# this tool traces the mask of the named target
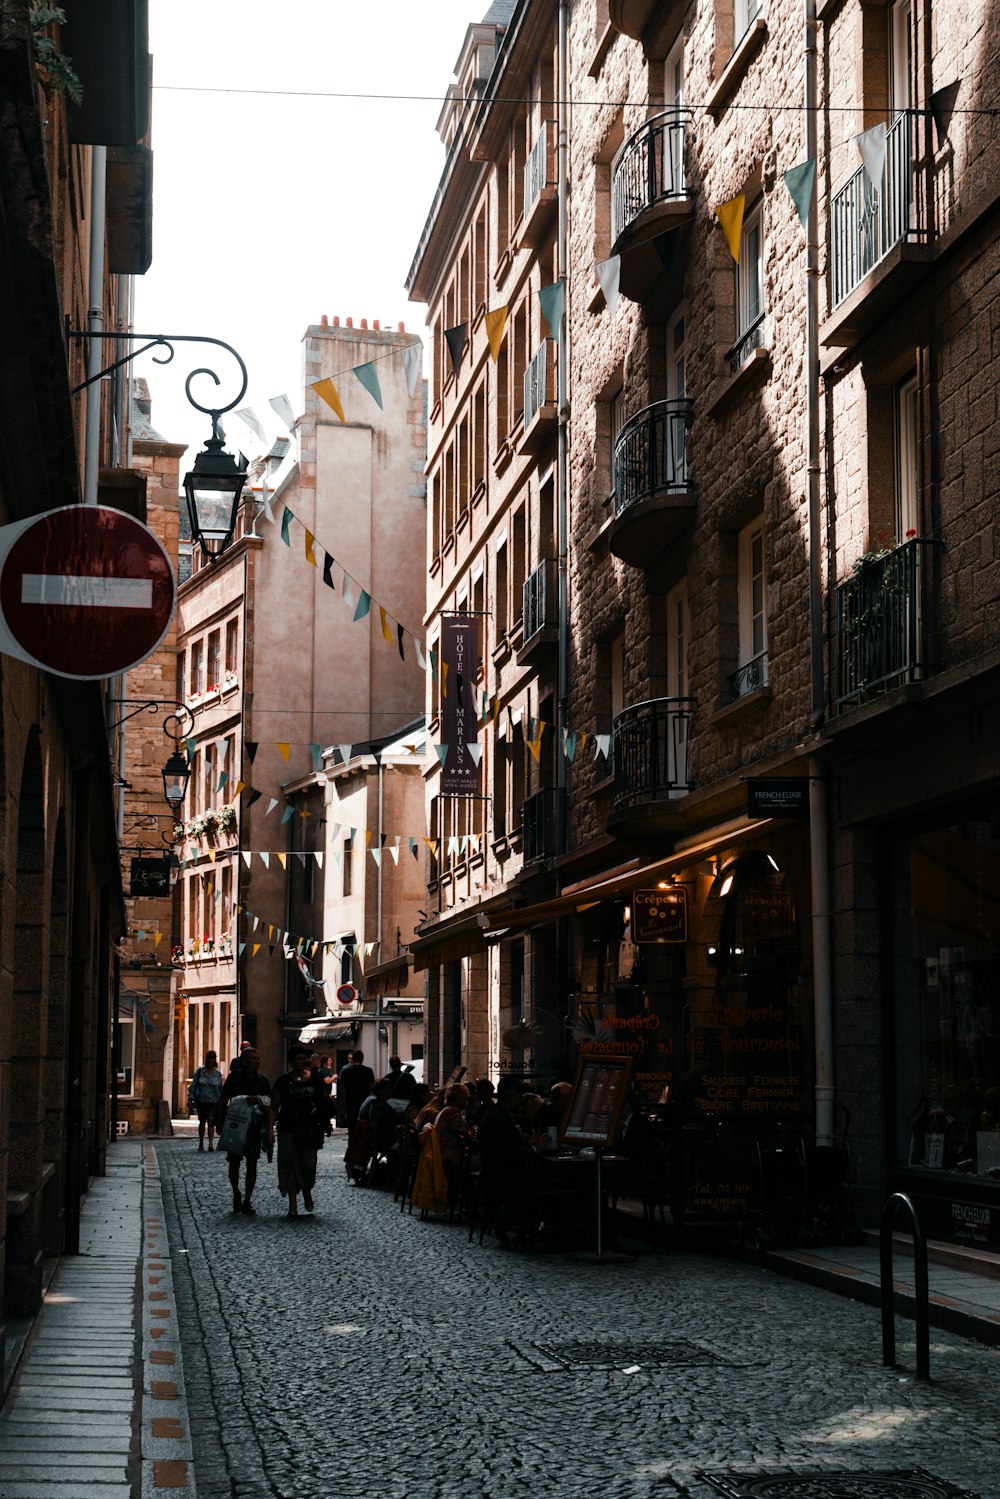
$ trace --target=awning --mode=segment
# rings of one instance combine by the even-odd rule
[[[414,970],[418,972],[485,950],[484,934],[488,927],[488,920],[484,912],[468,913],[440,922],[429,932],[412,940],[409,945],[414,961]]]
[[[354,1034],[354,1026],[349,1023],[334,1024],[328,1019],[310,1022],[301,1029],[297,1039],[308,1044],[319,1042],[334,1042],[346,1039]]]

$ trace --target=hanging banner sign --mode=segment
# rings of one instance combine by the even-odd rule
[[[479,792],[479,768],[468,747],[477,743],[477,724],[474,697],[474,684],[478,654],[478,620],[475,616],[449,615],[442,618],[441,649],[441,734],[442,746],[446,751],[442,759],[440,793],[446,796],[474,796]]]
[[[747,779],[747,813],[753,817],[788,818],[804,817],[808,815],[808,777],[801,776],[789,778],[773,778],[753,777]]]
[[[0,528],[0,651],[62,676],[86,681],[124,673],[147,658],[163,640],[173,616],[176,589],[172,564],[160,543],[149,529],[126,513],[104,506],[70,505]]]
[[[633,943],[685,943],[688,935],[687,910],[687,891],[682,887],[640,890],[633,891],[631,933]]]
[[[171,865],[169,855],[156,858],[131,858],[129,896],[134,897],[161,898],[170,896],[170,875]]]

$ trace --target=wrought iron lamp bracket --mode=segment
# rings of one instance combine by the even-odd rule
[[[208,375],[218,387],[222,382],[214,371],[204,366],[192,370],[185,379],[185,394],[191,406],[212,418],[214,436],[219,436],[217,428],[219,417],[237,406],[245,395],[248,385],[248,371],[242,358],[232,346],[220,339],[201,335],[154,335],[126,332],[93,332],[89,330],[69,330],[69,337],[81,341],[96,339],[107,342],[133,342],[145,340],[140,347],[131,349],[126,354],[73,388],[74,395],[151,349],[160,349],[163,355],[152,355],[156,363],[164,365],[172,361],[175,353],[174,344],[184,342],[207,344],[222,348],[234,357],[240,368],[242,380],[238,395],[226,405],[204,406],[191,393],[191,383],[198,375]]]

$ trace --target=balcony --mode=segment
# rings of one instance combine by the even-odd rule
[[[928,674],[925,633],[920,583],[928,564],[932,542],[917,538],[858,565],[851,577],[837,589],[836,709],[841,713],[901,685],[919,680]]]
[[[556,165],[557,125],[552,121],[542,121],[539,132],[523,167],[523,212],[520,240],[523,245],[536,248],[543,243],[558,195]]]
[[[759,689],[767,687],[769,680],[767,651],[762,651],[741,666],[729,678],[730,703],[738,702]]]
[[[526,799],[522,806],[521,830],[523,861],[524,865],[536,864],[552,856],[555,851],[554,820],[554,792],[549,788],[544,788]]]
[[[694,699],[684,697],[654,699],[627,708],[615,718],[613,727],[614,809],[610,823],[615,832],[632,831],[662,832],[676,822],[675,803],[690,790],[687,767],[690,729],[695,707]]]
[[[542,561],[523,584],[522,642],[518,655],[519,662],[523,662],[541,648],[555,644],[558,639],[558,561],[550,557]]]
[[[684,9],[682,0],[609,0],[608,13],[611,26],[625,35],[642,42],[645,55],[652,60],[663,60],[679,31]]]
[[[611,553],[630,565],[641,566],[653,561],[678,536],[695,514],[695,492],[688,473],[687,434],[692,416],[692,402],[684,397],[647,406],[624,425],[617,439],[613,455],[614,521],[608,532]]]
[[[544,339],[527,366],[524,376],[523,430],[519,446],[521,451],[537,452],[556,430],[558,412],[557,397],[556,347],[554,339]]]
[[[832,313],[820,334],[822,344],[839,348],[852,347],[884,317],[892,305],[911,290],[924,275],[930,258],[929,229],[920,206],[920,188],[913,165],[914,114],[901,113],[887,132],[885,165],[881,189],[874,190],[860,167],[832,200],[831,208],[830,292]]]
[[[674,107],[653,117],[623,143],[612,164],[611,202],[612,216],[611,228],[612,252],[621,255],[620,291],[634,300],[642,299],[654,281],[662,274],[663,266],[653,242],[655,238],[683,225],[692,215],[693,203],[685,172],[685,137],[691,113]]]

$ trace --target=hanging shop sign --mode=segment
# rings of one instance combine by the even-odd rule
[[[157,858],[135,858],[131,859],[129,893],[131,897],[156,898],[170,896],[170,875],[171,863],[169,855]]]
[[[0,651],[59,675],[80,680],[105,678],[126,672],[147,658],[161,642],[173,617],[176,590],[172,564],[160,543],[149,529],[126,513],[103,506],[70,505],[0,528]]]
[[[633,943],[685,943],[688,935],[687,892],[682,886],[663,889],[634,890],[631,908],[631,935]]]
[[[783,818],[802,818],[808,816],[808,777],[801,776],[792,778],[772,778],[752,777],[747,779],[747,814],[752,817]]]
[[[473,688],[478,656],[478,620],[475,616],[447,615],[442,617],[440,661],[441,681],[441,733],[443,756],[439,791],[446,796],[476,796],[479,790],[478,756],[469,752],[478,750],[478,737]]]

